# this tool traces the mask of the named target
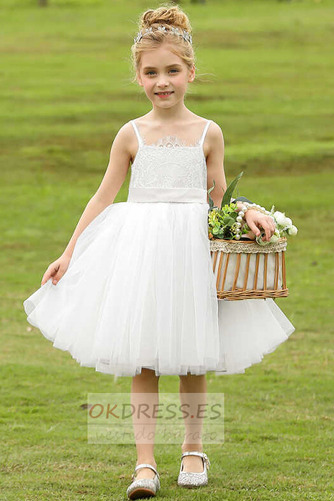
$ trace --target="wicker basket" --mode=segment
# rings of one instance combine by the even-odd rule
[[[275,243],[264,246],[260,246],[254,241],[239,241],[219,239],[210,239],[210,248],[214,274],[216,279],[217,298],[231,300],[275,298],[288,296],[288,290],[286,286],[286,278],[285,255],[287,243],[285,238],[281,238]]]

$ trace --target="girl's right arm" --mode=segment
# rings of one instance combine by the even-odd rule
[[[43,276],[41,286],[45,284],[52,277],[53,284],[56,285],[68,268],[74,249],[77,239],[83,231],[106,207],[112,204],[126,177],[131,159],[130,146],[133,139],[133,128],[129,122],[121,127],[114,140],[111,149],[109,163],[101,183],[98,189],[94,195],[89,201],[81,216],[72,236],[62,255],[57,260],[50,264]]]

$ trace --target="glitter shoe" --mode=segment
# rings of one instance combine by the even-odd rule
[[[182,454],[181,459],[181,463],[180,470],[177,483],[180,486],[189,488],[202,486],[203,485],[207,485],[208,481],[208,476],[207,471],[210,465],[210,462],[206,454],[201,452],[189,451],[191,452],[186,452]],[[203,460],[203,468],[204,466],[203,472],[196,473],[194,472],[183,472],[183,457],[188,455],[200,456]]]
[[[127,495],[129,499],[147,498],[155,496],[160,487],[159,475],[156,469],[152,465],[148,464],[140,464],[135,467],[135,471],[132,477],[133,482],[130,485],[127,490]],[[134,480],[136,471],[144,467],[152,469],[155,473],[155,477],[152,479],[142,479]]]

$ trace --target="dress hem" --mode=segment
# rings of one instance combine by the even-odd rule
[[[286,341],[295,330],[293,326],[288,329],[284,334],[284,338],[281,339],[268,347],[266,351],[259,353],[257,358],[253,360],[245,360],[241,367],[236,366],[232,369],[220,369],[216,367],[197,370],[195,368],[188,365],[186,370],[177,370],[159,371],[155,366],[142,364],[137,366],[135,371],[121,371],[117,370],[117,366],[113,366],[112,370],[108,370],[108,363],[101,363],[105,366],[102,367],[97,360],[88,361],[90,360],[82,361],[73,352],[69,346],[57,345],[55,340],[49,336],[33,323],[32,319],[28,319],[28,322],[33,326],[39,329],[42,334],[45,338],[53,343],[53,347],[62,351],[68,352],[72,357],[81,367],[94,368],[96,372],[110,375],[114,375],[114,379],[116,382],[119,377],[134,377],[137,375],[141,374],[143,368],[149,369],[155,371],[156,376],[183,376],[188,374],[193,375],[205,375],[213,372],[216,376],[229,375],[244,374],[246,369],[250,368],[253,365],[259,364],[263,360],[264,356],[273,352],[277,349],[277,347]]]

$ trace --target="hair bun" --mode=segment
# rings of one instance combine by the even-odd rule
[[[144,12],[141,17],[140,22],[140,30],[146,29],[152,26],[164,25],[177,27],[182,30],[186,30],[190,34],[192,30],[189,20],[187,16],[178,6],[173,5],[171,6],[162,6],[156,9],[150,9]]]

